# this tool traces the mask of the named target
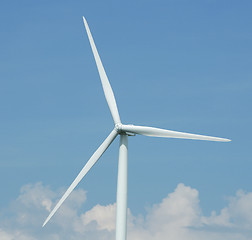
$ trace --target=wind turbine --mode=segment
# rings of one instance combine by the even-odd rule
[[[228,139],[208,136],[207,136],[174,131],[151,127],[143,126],[128,125],[122,124],[113,92],[100,58],[88,25],[86,20],[83,16],[84,23],[88,37],[99,73],[105,97],[114,121],[114,128],[108,136],[91,157],[75,179],[59,201],[49,215],[43,224],[44,227],[77,185],[98,160],[118,135],[120,135],[119,160],[118,169],[117,196],[116,230],[116,240],[126,240],[127,218],[127,179],[128,157],[128,136],[133,136],[138,134],[147,136],[156,137],[190,139],[225,142],[232,141]]]

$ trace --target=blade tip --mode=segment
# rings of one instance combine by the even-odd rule
[[[49,216],[44,222],[42,226],[42,228],[47,224],[51,217]]]
[[[232,140],[225,138],[221,138],[220,141],[223,142],[231,142]]]

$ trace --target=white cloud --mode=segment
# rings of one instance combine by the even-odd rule
[[[141,239],[150,240],[165,240],[169,239],[176,240],[222,240],[226,239],[231,240],[252,240],[252,193],[246,193],[240,190],[232,197],[228,199],[228,205],[221,210],[219,214],[213,211],[210,216],[204,216],[201,211],[199,204],[199,194],[197,190],[179,183],[175,190],[166,197],[160,202],[151,207],[145,216],[133,216],[128,209],[128,240],[137,240]],[[66,201],[62,207],[45,228],[41,229],[41,224],[47,216],[49,211],[61,195],[63,190],[54,192],[47,186],[40,183],[26,185],[21,188],[20,195],[8,208],[1,212],[0,223],[0,240],[29,240],[42,239],[59,240],[86,239],[95,240],[97,239],[106,240],[115,238],[115,223],[116,203],[105,206],[97,205],[88,211],[81,214],[77,213],[80,208],[86,201],[86,192],[81,189],[74,191]]]
[[[17,240],[15,239],[22,240],[33,240],[37,239],[31,236],[29,236],[19,231],[11,232],[13,233],[8,233],[1,229],[0,230],[0,239],[3,240]]]
[[[107,230],[111,232],[111,231],[115,230],[116,210],[116,204],[111,204],[106,206],[102,206],[98,204],[89,211],[81,215],[82,222],[84,226],[89,224],[92,222],[96,222],[98,231],[99,230]]]
[[[222,209],[220,214],[218,216],[215,211],[212,212],[210,217],[206,218],[203,218],[203,222],[208,225],[217,226],[222,226],[239,229],[244,229],[251,230],[252,228],[252,193],[245,193],[244,191],[240,190],[239,190],[234,197],[230,197],[228,206]]]

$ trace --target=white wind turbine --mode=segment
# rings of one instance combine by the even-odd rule
[[[86,19],[83,17],[84,24],[86,29],[89,40],[100,76],[103,89],[107,102],[115,124],[114,128],[112,131],[91,157],[67,190],[46,219],[42,227],[44,227],[77,185],[98,160],[117,136],[120,135],[119,159],[118,170],[117,195],[116,231],[116,240],[126,240],[127,210],[127,177],[128,155],[128,135],[130,136],[138,134],[147,136],[173,138],[190,139],[226,142],[231,141],[229,139],[207,136],[192,134],[150,127],[142,126],[128,125],[122,124],[120,118],[114,95],[95,45],[94,41],[87,23]]]

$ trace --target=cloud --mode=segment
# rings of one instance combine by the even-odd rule
[[[208,225],[215,226],[220,226],[239,229],[250,230],[252,229],[252,193],[245,193],[244,191],[240,190],[236,193],[235,197],[230,197],[228,206],[222,209],[220,214],[218,216],[215,211],[212,212],[210,217],[206,218],[203,218],[203,222]]]
[[[143,239],[148,240],[165,240],[169,239],[176,240],[221,240],[225,239],[234,240],[252,240],[252,193],[247,193],[241,190],[237,191],[236,195],[228,198],[228,205],[221,210],[220,213],[212,212],[210,216],[204,216],[199,205],[199,194],[197,190],[180,183],[173,192],[168,195],[158,203],[153,205],[144,216],[134,216],[128,209],[128,240],[135,240]],[[42,239],[59,240],[86,239],[95,240],[97,239],[106,240],[115,238],[115,227],[116,205],[115,203],[104,206],[98,204],[91,209],[83,213],[79,213],[78,211],[86,201],[86,192],[81,189],[75,190],[45,228],[40,227],[42,223],[50,211],[64,191],[63,188],[53,192],[49,186],[45,186],[41,183],[26,185],[21,188],[19,197],[14,201],[5,209],[0,212],[0,240],[29,240]]]
[[[229,205],[221,210],[219,216],[216,212],[212,212],[211,216],[203,216],[202,212],[199,205],[199,194],[197,190],[179,183],[177,188],[165,198],[159,204],[155,204],[142,221],[138,224],[131,224],[131,228],[129,232],[129,239],[134,240],[140,239],[151,240],[164,240],[168,239],[179,240],[198,240],[202,239],[206,240],[241,239],[252,239],[252,234],[251,227],[252,221],[251,214],[252,200],[251,202],[252,193],[246,193],[242,191],[238,191],[234,197],[229,198]]]
[[[82,222],[84,226],[94,222],[97,224],[97,229],[100,230],[106,230],[110,232],[115,230],[116,212],[116,204],[111,204],[106,206],[102,206],[98,204],[89,211],[88,211],[84,214],[81,215]]]

